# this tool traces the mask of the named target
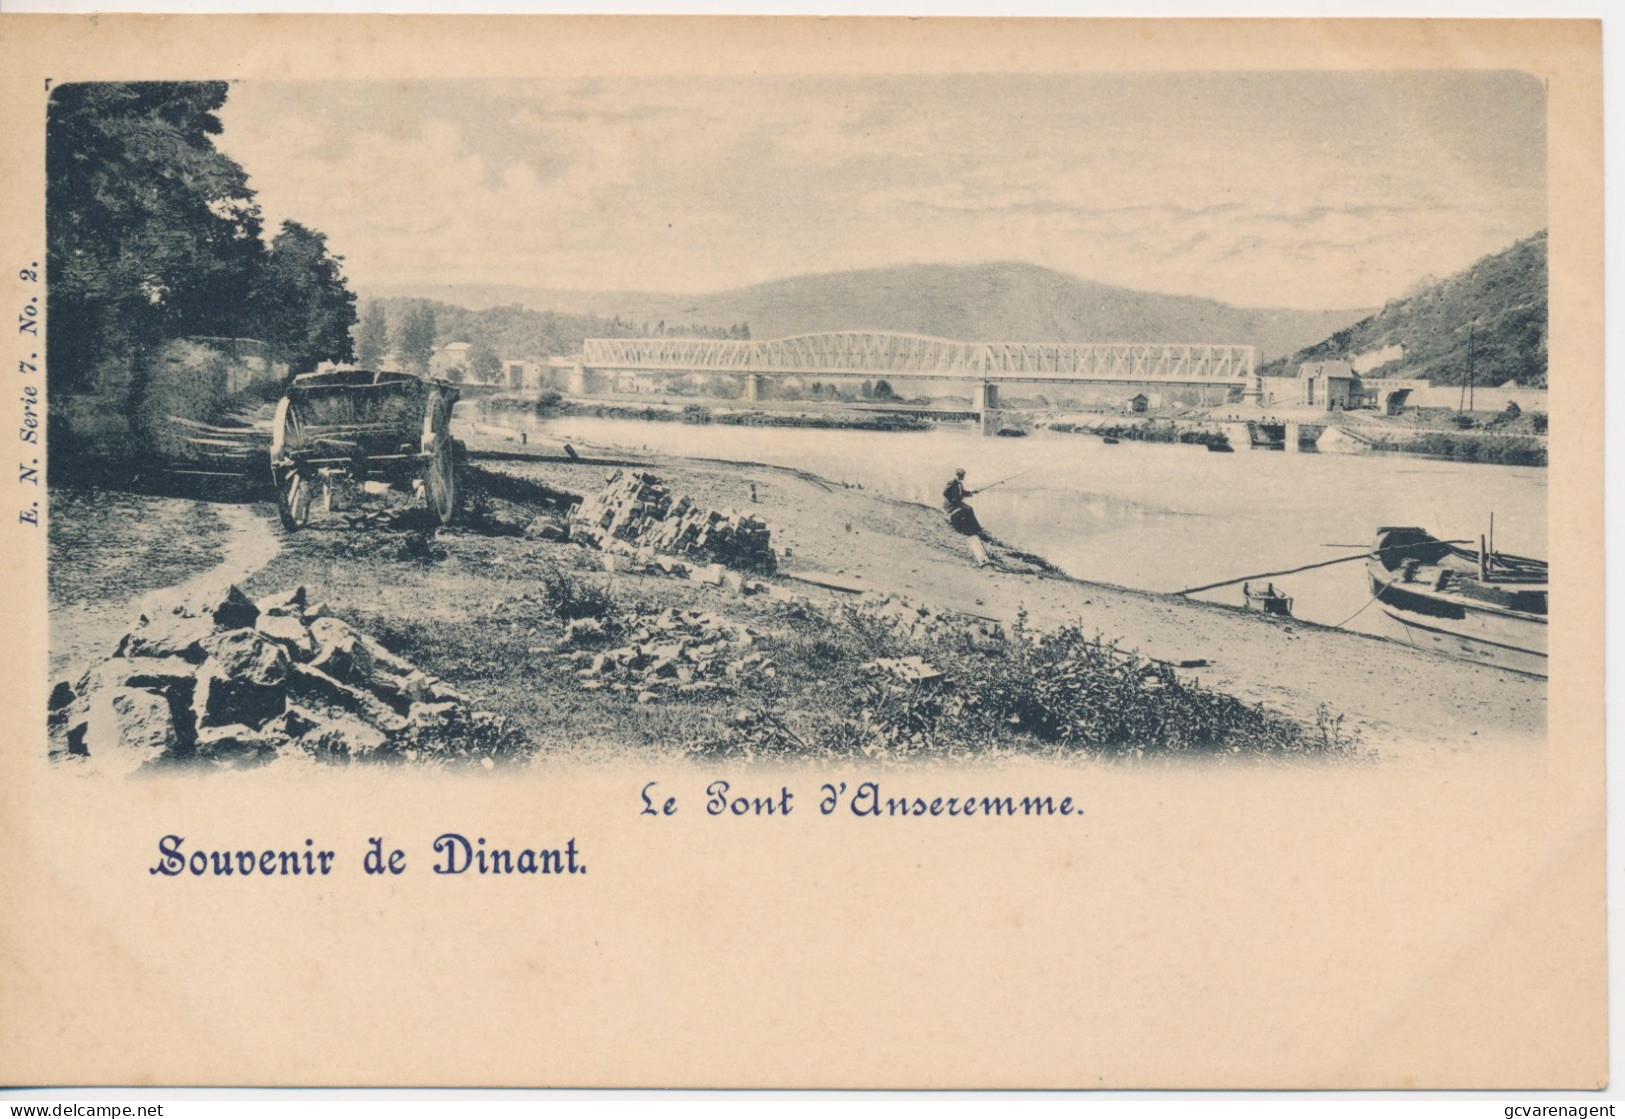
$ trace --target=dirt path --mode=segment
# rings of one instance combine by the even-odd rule
[[[53,678],[70,665],[107,655],[147,603],[178,600],[211,586],[242,582],[272,559],[282,546],[269,506],[221,503],[210,506],[227,528],[222,544],[222,559],[215,565],[171,586],[155,589],[143,588],[125,596],[106,596],[72,606],[52,608],[50,618],[50,659]]]

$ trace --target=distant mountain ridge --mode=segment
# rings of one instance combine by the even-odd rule
[[[1462,385],[1470,363],[1478,385],[1500,385],[1510,381],[1533,387],[1547,386],[1548,272],[1545,230],[1478,261],[1465,270],[1391,302],[1376,313],[1319,342],[1259,368],[1264,375],[1293,376],[1302,362],[1351,358],[1369,354],[1394,355],[1378,368],[1383,375],[1426,380],[1435,385]]]
[[[634,323],[727,327],[748,322],[753,338],[769,338],[831,330],[888,330],[972,341],[1160,342],[1249,344],[1258,348],[1260,362],[1310,344],[1370,314],[1368,309],[1315,311],[1238,308],[1215,300],[1151,293],[1097,283],[1023,262],[961,266],[929,264],[799,276],[706,295],[684,295],[638,292],[589,292],[504,285],[388,285],[363,290],[364,298],[426,298],[475,310],[518,303],[531,310],[619,317]]]

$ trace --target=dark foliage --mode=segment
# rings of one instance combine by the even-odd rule
[[[1259,368],[1264,376],[1295,376],[1301,362],[1344,358],[1398,344],[1404,348],[1404,358],[1383,369],[1394,376],[1427,380],[1433,384],[1463,384],[1471,364],[1474,383],[1483,386],[1507,383],[1543,387],[1547,384],[1547,239],[1544,231],[1474,264],[1466,270],[1387,304],[1380,312],[1330,336],[1327,340]]]
[[[342,271],[342,259],[328,253],[325,235],[288,220],[272,243],[266,260],[254,287],[259,336],[272,345],[294,374],[312,370],[322,361],[348,362],[353,354],[351,330],[356,321],[355,296],[349,289]]]
[[[542,597],[557,618],[568,621],[588,618],[602,620],[610,616],[615,608],[615,602],[608,590],[592,582],[573,576],[555,567],[542,573]]]
[[[47,111],[47,274],[50,298],[48,336],[53,386],[82,388],[104,362],[123,362],[138,347],[181,335],[238,336],[250,334],[249,297],[264,256],[260,215],[242,168],[215,148],[213,139],[222,129],[216,114],[226,99],[226,82],[71,83],[54,89]]]
[[[1426,432],[1407,438],[1378,440],[1374,445],[1378,450],[1403,452],[1459,461],[1509,465],[1544,466],[1548,464],[1547,446],[1537,439],[1523,436],[1478,436],[1466,433]],[[1537,431],[1544,425],[1536,425]]]
[[[725,327],[655,325],[634,323],[621,317],[528,310],[516,304],[475,311],[438,301],[398,298],[375,299],[368,307],[377,306],[392,325],[399,349],[406,324],[427,309],[435,326],[423,362],[438,344],[467,340],[476,349],[470,351],[470,364],[476,364],[480,352],[490,352],[489,372],[495,372],[498,360],[544,360],[549,357],[580,352],[582,341],[590,337],[622,338],[663,336],[732,339],[750,339],[748,323]],[[418,351],[409,354],[403,350],[399,354],[409,365]]]
[[[382,368],[389,345],[389,327],[384,308],[374,300],[368,306],[360,321],[356,342],[356,359],[361,368],[376,370]]]
[[[425,376],[429,371],[431,358],[436,344],[437,319],[436,306],[424,301],[418,301],[408,306],[398,321],[394,331],[396,354],[409,371]]]

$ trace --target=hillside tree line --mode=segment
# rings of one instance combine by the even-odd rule
[[[1384,375],[1427,380],[1432,385],[1463,385],[1470,365],[1474,382],[1479,386],[1498,385],[1511,381],[1519,385],[1545,388],[1548,382],[1547,349],[1548,309],[1547,236],[1543,231],[1479,261],[1466,270],[1389,302],[1381,311],[1296,354],[1259,367],[1264,376],[1296,376],[1300,363],[1348,358],[1394,345],[1403,347],[1404,357],[1380,368]]]
[[[750,340],[749,323],[721,326],[635,323],[618,315],[571,314],[552,310],[531,310],[515,303],[476,311],[434,300],[393,297],[368,301],[355,331],[356,360],[363,368],[376,368],[394,361],[409,371],[426,372],[434,349],[455,342],[470,343],[468,375],[483,380],[495,376],[503,359],[536,361],[579,353],[584,339],[676,337]]]

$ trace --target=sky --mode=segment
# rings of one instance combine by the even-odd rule
[[[1099,282],[1257,307],[1338,309],[1377,306],[1546,227],[1544,88],[1527,74],[1451,72],[932,75],[403,82],[234,82],[217,144],[245,166],[271,229],[288,217],[325,232],[355,285],[510,284],[569,289],[703,293],[802,274],[918,263],[1029,262]]]

